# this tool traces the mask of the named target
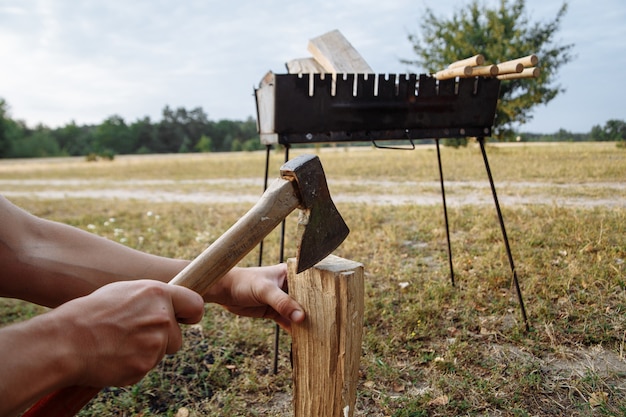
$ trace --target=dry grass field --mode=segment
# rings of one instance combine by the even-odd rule
[[[480,151],[475,145],[460,149],[442,148],[456,287],[450,281],[435,148],[426,145],[413,151],[348,148],[308,150],[320,154],[331,192],[352,233],[334,254],[363,263],[366,271],[366,307],[356,415],[406,417],[429,416],[626,416],[626,151],[613,143],[488,145],[487,150],[529,319],[530,331],[525,331]],[[87,162],[82,158],[0,161],[0,194],[37,215],[70,224],[154,254],[192,259],[249,209],[262,192],[265,152],[150,156],[119,156],[113,161]],[[274,324],[232,316],[218,306],[208,305],[201,325],[184,327],[185,343],[181,352],[168,357],[136,386],[106,389],[80,413],[85,416],[291,416],[290,340],[285,333],[280,338],[279,374],[272,374]],[[43,312],[42,308],[14,300],[0,300],[0,323],[8,324]],[[264,264],[278,262],[278,231],[265,241]],[[293,256],[295,218],[287,219],[286,255]],[[270,179],[277,176],[284,154],[271,152]],[[258,264],[258,250],[241,261],[244,266]],[[292,156],[306,151],[294,148]]]

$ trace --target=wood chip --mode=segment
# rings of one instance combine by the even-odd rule
[[[190,413],[188,409],[185,407],[183,407],[179,409],[175,415],[175,417],[189,417]]]
[[[447,395],[443,395],[441,396],[436,398],[430,401],[429,401],[428,405],[431,406],[440,406],[447,405],[449,402],[449,398]]]

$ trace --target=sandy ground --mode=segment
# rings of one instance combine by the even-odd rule
[[[8,197],[23,197],[39,199],[75,199],[80,198],[132,200],[155,202],[176,202],[206,204],[211,203],[256,203],[264,185],[259,177],[238,179],[188,180],[138,180],[118,181],[78,180],[0,180],[0,193]],[[626,207],[626,183],[613,182],[580,184],[558,184],[543,182],[501,182],[495,184],[499,202],[502,206],[543,205],[590,208],[597,207]],[[357,181],[338,180],[329,184],[335,203],[356,203],[386,205],[441,205],[442,199],[439,182],[425,182]],[[455,207],[470,205],[493,205],[493,196],[488,182],[469,181],[445,182],[446,201],[448,206]],[[344,191],[351,189],[367,190],[358,192]],[[255,187],[260,192],[251,192]]]

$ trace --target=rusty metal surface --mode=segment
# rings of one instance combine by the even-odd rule
[[[367,78],[364,74],[338,74],[334,86],[332,76],[327,74],[302,74],[274,74],[274,132],[278,135],[280,143],[304,143],[439,138],[478,136],[490,136],[499,95],[500,79],[478,77],[443,80],[439,81],[428,75],[405,74],[401,75],[370,74]]]

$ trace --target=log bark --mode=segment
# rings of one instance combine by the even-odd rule
[[[364,294],[364,269],[362,264],[331,255],[312,268],[296,275],[296,259],[288,259],[288,283],[290,295],[303,306],[307,317],[303,323],[292,325],[293,389],[294,417],[352,417],[354,413],[358,380],[363,326]]]

